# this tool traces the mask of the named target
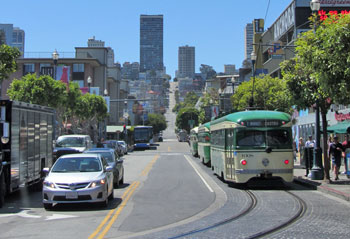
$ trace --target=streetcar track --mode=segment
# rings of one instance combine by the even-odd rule
[[[202,228],[195,229],[191,231],[184,233],[171,237],[168,238],[170,239],[174,239],[183,237],[191,235],[212,229],[223,225],[234,221],[244,216],[254,209],[256,207],[257,203],[257,199],[255,195],[249,190],[245,190],[251,200],[251,202],[249,206],[243,211],[237,215],[234,216],[218,222],[212,225]]]
[[[298,196],[293,193],[289,191],[284,191],[287,193],[293,196],[299,204],[299,210],[295,213],[293,217],[281,224],[275,227],[259,232],[246,238],[246,239],[261,238],[261,237],[269,235],[274,234],[290,226],[303,217],[307,209],[307,207],[305,201]]]

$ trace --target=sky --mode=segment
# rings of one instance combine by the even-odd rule
[[[247,23],[251,23],[255,19],[260,18],[265,19],[265,29],[269,28],[293,0],[156,0],[102,0],[98,1],[82,0],[62,0],[58,1],[48,0],[0,0],[0,24],[10,24],[25,30],[25,52],[53,52],[56,48],[59,53],[66,52],[74,52],[76,47],[86,47],[88,39],[95,35],[96,40],[106,41],[104,46],[114,48],[115,61],[122,64],[127,61],[132,62],[139,62],[140,14],[164,14],[164,63],[167,73],[173,77],[178,67],[178,48],[185,45],[194,46],[195,50],[196,72],[199,72],[200,64],[212,65],[217,72],[224,72],[224,64],[235,64],[237,69],[242,66],[244,58],[244,29]]]

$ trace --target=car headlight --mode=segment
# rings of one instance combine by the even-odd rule
[[[98,186],[106,184],[105,183],[105,179],[100,179],[102,180],[95,181],[91,183],[89,187],[92,188],[94,188]]]
[[[54,183],[48,181],[44,181],[43,184],[45,186],[51,188],[55,188],[56,187]]]

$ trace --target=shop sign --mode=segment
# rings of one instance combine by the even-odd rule
[[[342,114],[344,113],[335,113],[335,117],[336,121],[339,121],[350,120],[350,113]]]

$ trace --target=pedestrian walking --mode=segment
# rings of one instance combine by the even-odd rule
[[[329,156],[330,154],[330,147],[333,142],[332,134],[331,136],[330,134],[327,142],[327,155],[329,158],[329,160],[331,163],[331,169],[333,173],[334,171],[334,167],[336,166],[330,161],[332,160]]]
[[[338,136],[334,136],[334,142],[330,144],[329,156],[332,160],[332,162],[335,166],[334,167],[335,180],[337,180],[339,179],[338,175],[341,164],[342,153],[344,150],[342,145],[339,141]]]
[[[304,176],[308,177],[309,175],[309,171],[310,171],[312,167],[313,157],[313,151],[315,144],[315,140],[312,139],[312,135],[309,135],[308,139],[305,144],[304,160],[305,162],[306,171],[306,175]]]
[[[343,155],[344,161],[344,165],[345,169],[344,174],[346,174],[348,170],[348,168],[346,156],[346,149],[350,149],[350,137],[349,135],[345,135],[345,140],[342,144],[344,152]]]

